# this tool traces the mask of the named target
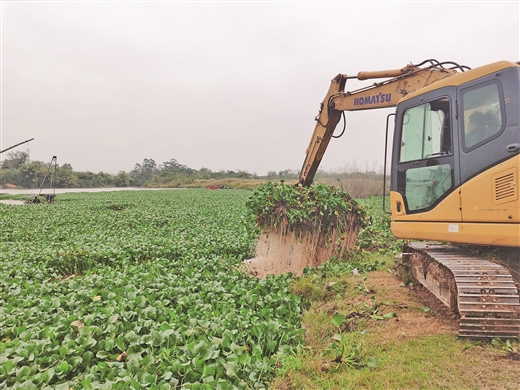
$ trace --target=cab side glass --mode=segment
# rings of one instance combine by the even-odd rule
[[[420,105],[406,110],[403,117],[403,124],[399,162],[404,162],[422,159],[430,157],[448,154],[451,152],[449,138],[449,117],[446,115],[448,111],[448,99],[441,99],[437,101]]]
[[[409,108],[403,113],[403,119],[401,136],[399,160],[400,168],[398,172],[398,188],[405,197],[408,212],[417,212],[425,210],[432,206],[452,189],[453,179],[453,170],[450,162],[446,159],[438,160],[452,154],[450,115],[450,100],[446,96],[420,105]]]
[[[502,112],[499,90],[499,86],[493,82],[483,86],[479,86],[467,89],[462,92],[463,120],[464,132],[463,130],[464,148],[467,150],[473,149],[485,143],[493,138],[500,132],[503,127]]]
[[[452,177],[451,166],[448,164],[442,164],[440,165],[415,168],[406,171],[406,182],[407,184],[405,193],[407,201],[408,209],[411,211],[421,210],[427,208],[432,205],[452,188]]]

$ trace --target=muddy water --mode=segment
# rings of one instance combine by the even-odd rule
[[[166,189],[147,188],[137,187],[113,187],[108,188],[75,188],[53,189],[43,189],[40,194],[53,194],[74,193],[89,192],[87,193],[100,192],[125,191],[154,190],[181,190],[179,189],[174,189],[170,188]],[[17,195],[28,195],[35,196],[40,193],[40,189],[0,189],[0,194]],[[18,200],[11,200],[7,199],[5,200],[0,200],[0,203],[10,205],[21,205],[25,204],[24,201]]]
[[[24,201],[16,200],[0,200],[0,203],[8,205],[21,205],[25,204]]]
[[[58,194],[67,193],[90,192],[100,192],[123,191],[133,191],[144,190],[148,191],[155,190],[181,190],[177,188],[153,188],[131,187],[109,187],[105,188],[73,188],[51,189],[44,189],[40,192],[43,194],[55,193]],[[22,194],[35,195],[41,191],[38,189],[0,189],[0,194],[18,195]]]

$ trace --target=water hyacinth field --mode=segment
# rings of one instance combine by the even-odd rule
[[[252,257],[257,233],[245,205],[250,191],[162,190],[63,194],[58,196],[55,204],[35,204],[16,206],[0,205],[0,389],[22,388],[27,389],[163,389],[180,388],[207,389],[264,388],[281,356],[289,353],[301,343],[302,331],[300,327],[301,303],[299,297],[288,291],[288,275],[256,279],[238,270],[242,260]]]

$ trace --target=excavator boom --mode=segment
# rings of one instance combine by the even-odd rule
[[[457,73],[456,69],[447,69],[438,65],[432,65],[424,68],[414,65],[409,65],[401,69],[370,72],[360,72],[355,76],[351,77],[339,73],[331,82],[330,88],[321,104],[319,114],[315,119],[317,123],[306,153],[306,157],[297,182],[308,187],[312,182],[337,125],[344,111],[357,111],[371,109],[395,107],[400,99],[407,95],[438,81]],[[349,92],[344,92],[347,79],[354,78],[360,80],[377,79],[391,77],[391,78],[364,88]]]

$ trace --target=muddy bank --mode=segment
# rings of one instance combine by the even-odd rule
[[[262,233],[256,247],[255,258],[244,261],[243,265],[245,270],[256,277],[262,278],[268,275],[278,275],[289,272],[301,277],[306,267],[314,268],[326,262],[334,257],[341,257],[346,252],[354,248],[360,227],[352,224],[346,232],[340,234],[336,231],[328,232],[313,231],[307,232],[302,236],[302,232],[289,231]]]

